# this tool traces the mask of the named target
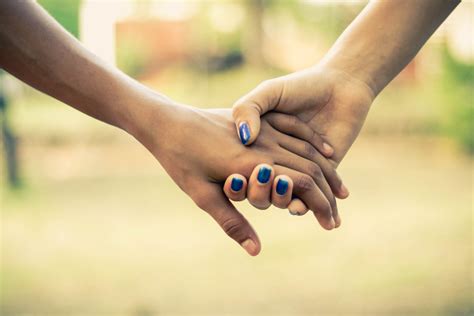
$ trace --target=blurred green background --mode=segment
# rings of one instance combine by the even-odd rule
[[[219,227],[180,191],[148,152],[125,133],[91,119],[3,74],[0,90],[4,99],[2,157],[7,158],[8,148],[16,142],[18,174],[9,186],[7,165],[2,163],[1,212],[0,315],[467,315],[473,312],[472,195],[474,139],[473,120],[473,2],[463,2],[410,64],[376,100],[364,129],[339,169],[352,195],[339,203],[344,225],[332,233],[321,230],[312,216],[292,217],[282,210],[257,211],[244,202],[238,204],[260,234],[264,251],[256,258],[249,257],[220,231]],[[193,1],[187,2],[157,1],[39,0],[40,4],[85,45],[135,78],[177,100],[201,107],[230,107],[236,99],[263,80],[307,67],[317,62],[367,2],[361,1]]]

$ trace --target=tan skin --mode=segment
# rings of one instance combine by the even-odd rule
[[[290,177],[294,183],[293,192],[301,198],[312,209],[319,210],[316,214],[321,225],[327,229],[335,228],[331,214],[331,205],[309,175],[286,168],[290,156],[290,163],[298,166],[315,165],[309,159],[295,155],[298,143],[285,149],[279,144],[290,137],[274,128],[264,117],[261,128],[261,137],[249,148],[244,146],[233,136],[234,130],[231,109],[203,110],[181,105],[174,105],[166,109],[151,105],[144,126],[146,130],[140,130],[133,135],[157,158],[179,187],[193,199],[198,206],[210,214],[233,239],[242,244],[250,239],[253,244],[247,250],[252,254],[258,253],[260,246],[257,235],[244,218],[226,198],[220,187],[229,174],[240,173],[247,178],[257,164],[264,162],[273,167],[274,171],[268,183],[272,183],[273,177],[287,173],[291,173]],[[327,175],[335,188],[341,187],[340,179],[328,162]],[[172,136],[174,142],[162,142],[159,140]],[[273,117],[279,117],[278,113]]]
[[[399,0],[397,1],[371,1],[340,37],[322,61],[317,65],[308,69],[285,76],[265,81],[235,103],[233,114],[237,129],[243,121],[250,125],[251,136],[248,144],[252,143],[259,135],[260,121],[259,116],[269,111],[276,111],[294,115],[309,126],[335,149],[331,159],[335,167],[340,163],[358,135],[374,99],[384,88],[411,60],[431,35],[455,8],[460,1],[456,0]],[[230,199],[232,194],[226,191]],[[326,188],[325,193],[329,194]]]
[[[231,110],[202,110],[178,104],[166,97],[142,85],[113,67],[103,62],[87,50],[75,39],[66,32],[36,2],[28,1],[4,0],[0,2],[0,66],[26,83],[90,116],[120,128],[132,135],[148,149],[163,166],[173,179],[201,208],[212,216],[230,237],[236,241],[251,255],[259,254],[261,246],[256,233],[247,221],[226,198],[221,187],[228,175],[239,172],[246,177],[250,176],[253,168],[264,161],[274,168],[268,183],[272,183],[275,176],[286,174],[293,180],[294,191],[303,202],[314,210],[321,225],[328,230],[335,227],[333,215],[337,213],[334,197],[322,192],[315,181],[341,195],[342,184],[333,167],[319,152],[322,141],[316,134],[305,142],[278,131],[276,127],[280,129],[292,129],[297,133],[312,128],[302,125],[288,125],[291,121],[279,119],[279,114],[270,115],[262,121],[260,138],[251,148],[245,147],[233,136],[234,130]],[[258,204],[261,209],[268,205]],[[284,207],[285,201],[279,205]]]

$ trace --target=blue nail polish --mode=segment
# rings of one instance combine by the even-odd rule
[[[242,189],[243,185],[243,180],[238,178],[233,178],[231,182],[231,189],[236,192],[240,191]]]
[[[287,181],[283,179],[279,179],[277,184],[276,189],[277,194],[282,195],[283,195],[287,192],[288,188],[288,181]]]
[[[271,174],[271,169],[265,166],[262,166],[259,171],[257,177],[258,182],[262,183],[263,184],[267,183],[269,181]]]
[[[244,122],[239,125],[239,134],[242,144],[246,145],[250,138],[250,129],[248,123]]]

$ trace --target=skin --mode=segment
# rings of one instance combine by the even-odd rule
[[[236,241],[251,255],[259,254],[261,245],[257,235],[246,219],[238,212],[222,192],[222,185],[230,174],[239,173],[253,180],[252,171],[257,164],[266,163],[272,170],[270,182],[260,187],[267,196],[271,190],[273,176],[291,177],[293,192],[307,205],[313,209],[320,224],[327,229],[334,229],[337,212],[334,196],[327,193],[332,190],[341,196],[342,183],[333,167],[318,150],[325,151],[322,140],[311,131],[312,137],[300,140],[278,130],[287,131],[291,135],[309,134],[311,127],[299,124],[282,114],[268,114],[260,125],[261,136],[250,148],[241,145],[238,139],[233,137],[234,127],[231,110],[203,110],[180,104],[142,85],[96,57],[71,36],[35,2],[29,1],[3,0],[0,4],[0,66],[24,82],[90,116],[124,130],[134,137],[148,149],[165,169],[179,187],[194,200],[197,205],[212,216],[227,234]],[[275,202],[282,207],[289,201],[286,195]],[[269,204],[254,203],[262,209]]]
[[[233,115],[237,127],[245,121],[250,127],[250,144],[257,138],[260,128],[260,116],[269,111],[276,111],[294,115],[310,127],[335,149],[331,159],[334,168],[340,163],[360,132],[374,99],[395,76],[406,66],[432,34],[461,1],[439,0],[399,0],[397,1],[371,1],[339,38],[321,62],[311,68],[285,76],[265,81],[234,104]]]

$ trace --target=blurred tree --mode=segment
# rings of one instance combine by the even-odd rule
[[[247,21],[244,31],[243,41],[242,45],[243,49],[243,54],[246,61],[250,64],[254,66],[262,66],[264,60],[262,52],[263,28],[262,22],[265,5],[264,0],[254,0],[252,1],[245,1],[245,5],[247,13],[246,17]]]
[[[77,38],[79,35],[79,13],[81,2],[81,0],[38,0],[38,3],[50,13],[60,24],[74,36]]]
[[[474,64],[470,63],[465,63],[458,60],[452,55],[447,46],[443,50],[443,57],[445,73],[441,84],[453,93],[447,93],[443,95],[442,101],[449,106],[450,120],[450,132],[462,145],[470,154],[474,154]]]

